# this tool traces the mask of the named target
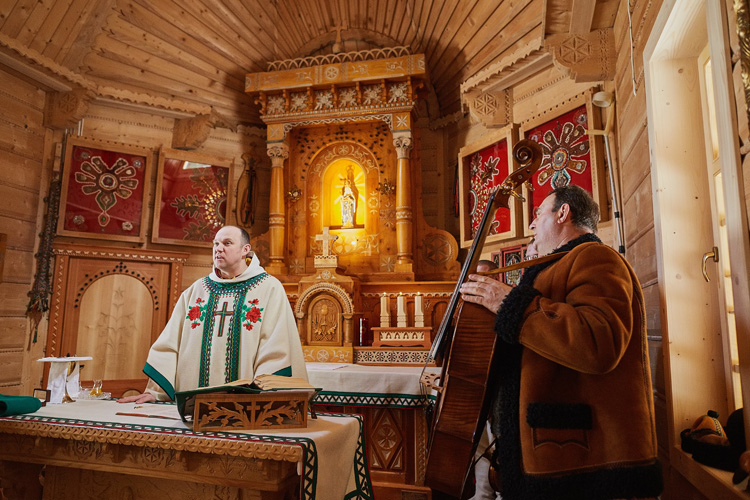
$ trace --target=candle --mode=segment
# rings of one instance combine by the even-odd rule
[[[399,293],[397,300],[397,327],[402,328],[407,326],[406,302],[406,298],[403,293]]]
[[[390,309],[389,298],[385,291],[381,297],[380,325],[381,328],[386,328],[390,327]]]
[[[424,327],[424,319],[423,302],[423,298],[419,292],[415,297],[415,327]]]

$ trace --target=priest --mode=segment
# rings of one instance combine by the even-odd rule
[[[239,227],[225,226],[217,232],[213,242],[213,258],[214,270],[209,276],[199,279],[183,292],[165,328],[151,348],[143,371],[149,378],[145,394],[120,398],[120,402],[145,402],[173,400],[176,392],[226,383],[242,378],[252,379],[259,374],[273,374],[307,378],[301,345],[294,316],[282,284],[263,270],[256,256],[248,257],[251,249],[247,232]]]

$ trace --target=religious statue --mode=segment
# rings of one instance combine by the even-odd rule
[[[335,340],[335,336],[337,328],[336,309],[334,305],[329,300],[325,299],[320,301],[316,304],[311,312],[313,340],[320,341],[330,341]]]
[[[357,223],[356,221],[357,203],[359,195],[358,190],[354,181],[353,167],[350,164],[347,168],[347,174],[345,178],[342,178],[343,184],[341,198],[342,227],[347,228],[355,227]]]

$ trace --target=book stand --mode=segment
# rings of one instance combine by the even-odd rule
[[[234,431],[245,430],[295,428],[307,428],[308,400],[310,396],[309,391],[285,391],[271,391],[254,394],[238,394],[212,393],[196,394],[194,400],[193,431]]]

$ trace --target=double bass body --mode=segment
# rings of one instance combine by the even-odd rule
[[[494,393],[497,382],[495,356],[497,338],[494,329],[495,315],[482,306],[461,301],[459,290],[470,272],[474,272],[489,228],[488,222],[499,208],[508,208],[510,196],[521,197],[514,192],[538,170],[543,156],[541,147],[533,141],[521,140],[513,149],[514,160],[520,164],[491,195],[447,310],[434,340],[430,356],[434,359],[444,356],[439,386],[423,382],[438,392],[428,447],[425,482],[433,491],[433,498],[467,498],[473,489],[470,479],[470,470],[479,437],[484,430],[490,402],[490,395]]]

